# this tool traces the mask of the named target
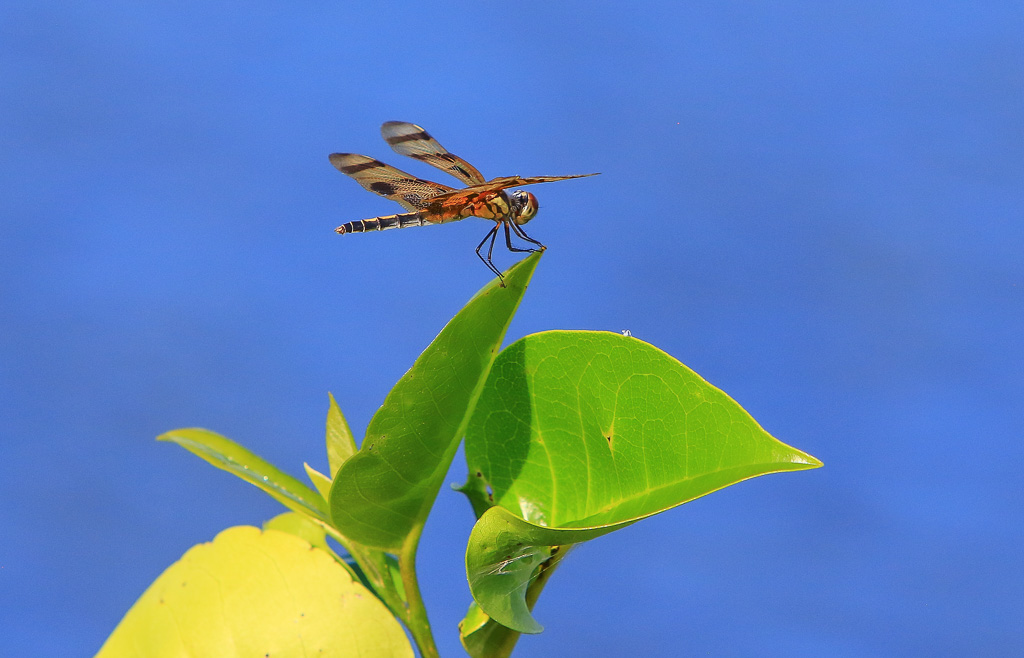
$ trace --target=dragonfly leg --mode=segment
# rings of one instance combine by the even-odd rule
[[[495,269],[493,265],[492,258],[493,250],[497,236],[497,232],[499,225],[497,223],[491,232],[491,236],[489,248],[487,254],[487,263],[491,265],[492,269]]]
[[[530,248],[524,249],[513,246],[510,235],[509,225],[511,222],[503,222],[504,226],[504,230],[507,247],[511,252],[522,252],[531,253],[537,250]]]
[[[515,232],[517,236],[539,247],[541,251],[546,249],[545,245],[527,235],[524,229],[519,225],[513,222],[509,222],[513,231]],[[538,251],[534,249],[528,249],[524,251]]]
[[[501,282],[501,287],[505,287],[503,277],[501,273],[493,264],[491,257],[495,240],[500,223],[496,223],[486,235],[476,249],[476,254],[492,272],[496,274]],[[481,249],[488,240],[490,240],[490,245],[486,259],[480,252]]]

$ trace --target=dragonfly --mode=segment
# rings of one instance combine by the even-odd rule
[[[487,180],[473,165],[448,151],[420,126],[408,122],[388,121],[381,126],[382,137],[397,153],[419,160],[446,172],[464,183],[466,187],[456,188],[416,177],[371,157],[350,153],[334,153],[329,156],[330,161],[338,170],[352,178],[366,189],[400,204],[408,212],[349,222],[334,229],[339,234],[355,233],[447,223],[473,217],[494,221],[494,225],[476,248],[476,254],[504,285],[502,273],[493,265],[492,254],[499,229],[503,228],[507,247],[512,252],[528,253],[546,249],[543,244],[527,235],[523,226],[537,215],[539,206],[536,196],[529,192],[509,188],[597,175],[596,173],[564,176],[507,176]],[[523,248],[513,246],[511,233],[534,246]],[[489,242],[486,258],[480,250]]]

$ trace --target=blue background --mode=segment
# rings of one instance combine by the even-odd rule
[[[756,478],[581,547],[552,580],[535,612],[547,631],[521,640],[517,655],[785,656],[1019,655],[1024,651],[1021,505],[1024,281],[1024,9],[1019,2],[601,2],[277,3],[24,1],[4,2],[0,14],[0,655],[91,655],[147,585],[188,548],[235,524],[258,524],[281,509],[265,495],[154,436],[173,427],[201,425],[224,433],[297,475],[304,460],[326,471],[322,426],[331,390],[359,434],[394,383],[455,311],[490,277],[472,251],[488,226],[481,222],[360,236],[336,236],[335,225],[398,210],[335,171],[326,160],[332,150],[364,153],[449,184],[444,175],[391,152],[377,132],[383,120],[412,120],[490,176],[603,172],[601,177],[534,187],[543,207],[530,232],[549,246],[508,338],[553,328],[624,330],[669,352],[734,397],[773,435],[824,460],[823,470]],[[462,496],[443,489],[420,550],[423,588],[443,656],[461,656],[455,626],[470,602],[461,560],[472,516]],[[456,460],[447,480],[462,481],[465,466]]]

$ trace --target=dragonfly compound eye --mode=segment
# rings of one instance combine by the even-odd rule
[[[527,223],[536,215],[539,208],[539,204],[536,196],[531,193],[520,190],[514,193],[514,203],[518,210],[516,217],[516,223],[520,225]]]

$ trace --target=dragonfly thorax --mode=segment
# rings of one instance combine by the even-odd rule
[[[522,225],[530,221],[536,214],[539,208],[539,204],[536,196],[529,192],[521,190],[516,190],[510,194],[510,201],[512,209],[511,216],[517,225]]]
[[[469,204],[461,208],[461,217],[473,216],[484,219],[494,220],[500,222],[512,217],[514,208],[509,197],[504,190],[481,193],[471,198]]]

